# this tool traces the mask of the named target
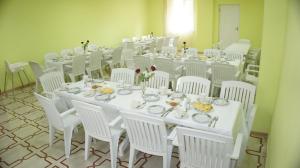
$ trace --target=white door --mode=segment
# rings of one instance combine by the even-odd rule
[[[219,10],[219,19],[219,40],[224,48],[235,42],[239,40],[239,33],[240,13],[240,6],[238,5],[220,5]]]

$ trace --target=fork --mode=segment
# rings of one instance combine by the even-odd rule
[[[215,117],[215,121],[213,127],[214,128],[216,124],[219,119],[219,117]]]

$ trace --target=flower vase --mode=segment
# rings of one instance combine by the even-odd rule
[[[146,83],[145,82],[141,82],[140,84],[142,93],[142,95],[145,95],[146,87]]]

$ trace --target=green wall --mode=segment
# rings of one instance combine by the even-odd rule
[[[275,111],[273,115],[272,124],[268,147],[267,168],[300,168],[300,162],[299,157],[300,151],[300,134],[299,130],[300,124],[299,120],[300,118],[300,113],[299,106],[300,100],[299,96],[300,90],[300,78],[299,74],[300,68],[299,64],[300,60],[299,48],[300,40],[300,0],[289,0],[288,5],[288,17],[286,27],[287,25],[285,44],[285,49],[283,54],[282,69],[280,79],[278,95],[276,102]]]
[[[276,0],[275,4],[273,0],[265,0],[263,37],[262,44],[262,50],[260,70],[259,84],[258,88],[257,97],[258,110],[256,116],[254,124],[254,129],[260,131],[265,132],[269,132],[273,113],[275,110],[276,101],[278,92],[279,82],[282,64],[283,58],[284,46],[285,42],[284,42],[286,30],[286,19],[287,7],[286,0]]]
[[[147,28],[148,32],[153,32],[155,36],[163,36],[165,33],[165,16],[166,0],[148,0],[147,8],[148,14],[147,13],[148,18],[147,23]]]
[[[45,53],[53,51],[59,51],[64,48],[72,48],[80,45],[81,41],[89,39],[93,43],[100,45],[111,46],[116,46],[120,43],[122,38],[127,37],[138,36],[147,33],[147,0],[125,0],[109,0],[34,0],[0,0],[0,75],[0,87],[2,91],[4,80],[4,58],[11,62],[35,60],[42,64]]]
[[[251,40],[252,44],[252,46],[256,48],[260,48],[261,46],[261,40],[262,32],[263,20],[264,4],[264,0],[215,0],[214,3],[214,32],[213,36],[214,42],[220,41],[218,36],[219,32],[219,6],[223,4],[239,4],[240,6],[240,37],[241,39],[245,38]]]

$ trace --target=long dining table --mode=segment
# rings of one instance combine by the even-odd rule
[[[242,110],[242,106],[240,102],[233,101],[229,101],[229,104],[222,106],[213,104],[213,110],[208,113],[211,117],[219,117],[216,123],[213,128],[207,123],[202,123],[196,122],[192,116],[194,113],[200,113],[191,106],[188,109],[185,115],[181,118],[176,115],[176,110],[173,110],[165,116],[162,117],[161,113],[157,114],[149,113],[149,107],[153,105],[158,105],[163,106],[167,111],[171,106],[166,102],[170,99],[170,95],[162,95],[159,89],[150,88],[146,88],[146,94],[153,94],[158,96],[160,99],[154,102],[149,102],[145,101],[145,103],[141,108],[137,108],[131,105],[136,101],[144,102],[142,95],[142,92],[139,86],[132,86],[130,89],[131,93],[127,95],[120,95],[119,90],[124,88],[119,83],[107,81],[94,81],[94,83],[89,82],[87,83],[81,82],[72,83],[68,85],[68,89],[65,88],[56,90],[55,93],[70,103],[72,99],[85,102],[92,104],[101,106],[108,105],[119,110],[119,111],[123,111],[148,115],[156,118],[160,118],[164,120],[166,124],[170,124],[188,127],[207,131],[234,138],[235,139],[238,133],[242,131],[243,125]],[[112,99],[100,101],[95,98],[99,93],[95,90],[95,95],[91,96],[86,96],[85,92],[92,92],[91,86],[95,84],[100,85],[104,88],[106,87],[111,88],[114,90],[113,94],[111,95]],[[122,156],[126,148],[126,144],[128,144],[128,139],[120,144],[120,155]],[[199,97],[199,95],[194,95],[188,94],[184,96],[189,98],[191,102],[195,102]],[[108,120],[112,120],[121,115],[119,114],[106,113]],[[80,89],[80,92],[74,93],[70,92],[71,88],[75,88]],[[181,101],[179,106],[181,106],[183,102]]]

